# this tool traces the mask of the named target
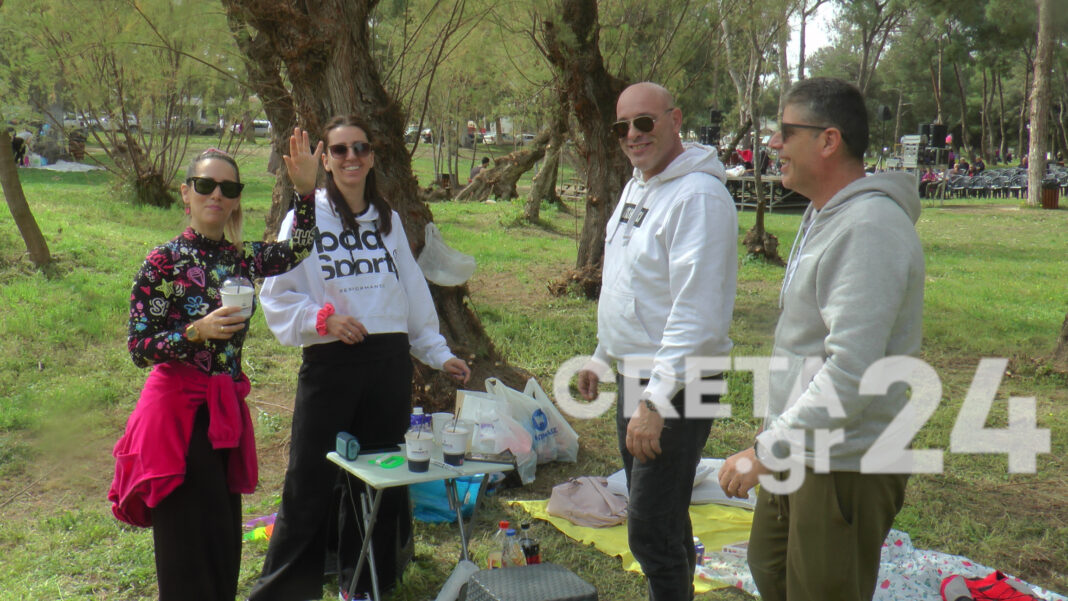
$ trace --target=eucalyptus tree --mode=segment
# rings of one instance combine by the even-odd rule
[[[783,31],[787,29],[790,15],[797,7],[793,0],[771,0],[760,3],[735,3],[726,13],[721,25],[730,76],[739,96],[739,122],[750,121],[752,128],[752,149],[755,167],[753,171],[756,218],[753,228],[743,237],[743,243],[751,255],[758,256],[774,264],[784,264],[777,251],[778,239],[764,228],[764,214],[766,207],[764,186],[762,182],[761,155],[766,151],[761,144],[761,130],[762,116],[758,108],[761,83],[768,71],[769,55],[782,48],[779,44]],[[780,73],[785,72],[780,63],[777,67]],[[773,110],[779,110],[780,99]],[[781,87],[786,82],[779,81]]]
[[[1028,182],[1028,193],[1027,204],[1031,206],[1039,206],[1042,192],[1042,181],[1046,175],[1046,136],[1049,120],[1053,47],[1055,43],[1054,31],[1058,29],[1053,9],[1053,0],[1036,0],[1038,12],[1037,44],[1036,59],[1034,65],[1034,86],[1031,96]]]
[[[797,69],[797,79],[802,80],[806,78],[806,47],[807,27],[808,21],[827,0],[800,0],[797,6],[797,13],[799,20],[798,34],[799,42],[799,51]]]
[[[839,42],[849,41],[857,59],[857,76],[855,83],[862,93],[866,92],[877,67],[880,57],[897,32],[901,23],[911,8],[911,0],[837,0],[838,10],[835,22],[841,32],[847,32],[852,35],[840,36]]]

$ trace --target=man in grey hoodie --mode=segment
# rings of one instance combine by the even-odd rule
[[[725,185],[726,173],[713,148],[680,141],[682,116],[669,93],[659,85],[646,82],[629,86],[618,98],[613,129],[634,170],[607,225],[601,295],[598,304],[598,341],[593,366],[578,373],[578,392],[592,400],[610,362],[618,367],[617,434],[629,487],[628,542],[648,581],[650,598],[655,601],[686,601],[693,598],[692,582],[696,560],[688,511],[696,469],[711,427],[711,408],[686,405],[686,387],[710,405],[717,399],[700,393],[716,387],[714,383],[693,383],[697,375],[687,373],[687,358],[728,356],[731,346],[728,331],[732,315],[737,273],[737,214]]]
[[[779,130],[770,143],[782,163],[783,185],[810,199],[791,253],[780,296],[781,315],[776,329],[767,414],[754,446],[729,458],[720,472],[720,484],[729,496],[745,496],[758,480],[762,483],[750,537],[748,560],[756,584],[765,601],[871,600],[876,586],[881,545],[903,503],[909,468],[905,447],[910,441],[898,424],[888,428],[909,400],[902,373],[887,365],[901,365],[900,356],[916,356],[920,349],[925,259],[914,227],[921,210],[913,175],[892,173],[865,176],[863,158],[868,142],[868,120],[862,95],[854,86],[838,79],[818,78],[800,81],[788,93]],[[897,450],[886,448],[884,434],[897,443]],[[781,459],[788,454],[796,461],[790,469]]]

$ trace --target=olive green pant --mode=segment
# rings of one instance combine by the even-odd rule
[[[871,601],[875,590],[882,544],[904,502],[908,474],[863,474],[855,472],[837,472],[817,474],[806,468],[804,481],[796,492],[786,495],[774,495],[760,489],[749,542],[748,561],[756,585],[764,601]]]

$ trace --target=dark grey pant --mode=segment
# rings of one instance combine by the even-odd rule
[[[647,577],[650,601],[690,601],[694,594],[692,583],[696,564],[692,527],[688,511],[697,465],[710,432],[712,419],[666,419],[660,439],[661,455],[646,464],[636,461],[626,448],[626,433],[630,418],[624,414],[624,378],[617,376],[617,436],[629,487],[628,526],[628,540],[630,549]],[[684,416],[684,390],[673,397],[672,402],[680,416]],[[719,402],[717,396],[705,396],[703,403]]]

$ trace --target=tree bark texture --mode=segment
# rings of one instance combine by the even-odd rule
[[[971,149],[968,138],[967,131],[967,100],[966,89],[961,72],[961,70],[958,63],[954,62],[954,67],[955,77],[958,87],[961,109],[961,116],[960,120],[961,126],[960,146],[961,150],[961,156],[970,158],[971,154]]]
[[[1028,206],[1037,206],[1041,204],[1041,183],[1046,173],[1046,138],[1048,126],[1050,105],[1053,37],[1053,25],[1052,0],[1037,0],[1038,10],[1038,28],[1036,57],[1034,65],[1033,88],[1031,96],[1028,183]]]
[[[1066,314],[1058,339],[1058,342],[1052,360],[1055,367],[1062,372],[1068,372],[1068,314]]]
[[[576,261],[576,271],[599,272],[603,259],[606,225],[631,171],[630,166],[610,128],[615,119],[615,104],[626,83],[607,72],[599,49],[598,9],[596,0],[561,0],[559,12],[542,22],[543,41],[548,59],[558,73],[583,135],[587,166],[587,204]]]
[[[6,130],[0,129],[0,182],[9,209],[26,246],[31,262],[38,268],[48,265],[51,261],[49,248],[33,215],[27,202],[19,179],[11,144],[11,136]]]
[[[288,153],[288,135],[296,125],[310,132],[314,141],[318,139],[326,122],[334,115],[355,114],[362,117],[372,130],[367,133],[374,142],[378,189],[398,213],[414,254],[418,256],[424,245],[424,227],[434,219],[427,204],[422,201],[403,136],[405,124],[399,106],[383,87],[372,56],[368,22],[378,0],[323,0],[297,3],[285,0],[222,0],[233,33],[246,59],[252,87],[264,102],[264,108],[275,127],[274,148]],[[469,293],[466,285],[444,290],[431,283],[443,332],[453,352],[472,364],[474,382],[493,375],[512,385],[520,385],[527,375],[507,365],[487,336],[465,300]],[[444,375],[416,363],[415,401],[433,408],[452,407],[455,385]],[[267,229],[273,232],[290,204],[290,184],[284,166],[278,176]]]
[[[524,218],[531,223],[537,223],[540,218],[540,207],[543,202],[554,203],[559,203],[560,199],[556,189],[560,159],[568,131],[568,123],[570,108],[566,94],[560,89],[558,96],[558,103],[549,128],[549,138],[544,162],[542,168],[534,178],[531,191],[524,209]]]

